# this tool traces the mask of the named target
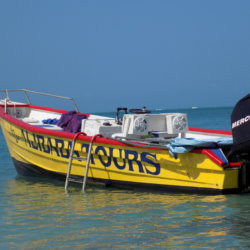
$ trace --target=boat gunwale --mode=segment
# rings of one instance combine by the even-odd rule
[[[73,139],[75,134],[70,132],[50,130],[45,128],[39,127],[29,124],[18,119],[9,114],[4,112],[4,105],[0,105],[0,117],[16,125],[33,133],[35,133],[69,139]],[[139,143],[133,144],[128,143],[122,141],[103,137],[99,137],[95,139],[95,143],[99,143],[118,146],[137,148],[141,148],[139,149],[145,148],[145,145]],[[210,152],[209,148],[205,148],[201,149],[194,149],[189,153],[194,153],[206,155],[208,157],[217,164],[224,168],[230,166],[230,163],[226,164],[217,156]],[[69,112],[65,110],[57,109],[29,104],[8,104],[7,108],[8,107],[27,107],[31,109],[35,109],[58,113],[61,114]],[[211,129],[189,128],[189,132],[193,132],[211,134],[231,135],[230,131],[216,130]],[[91,142],[93,136],[83,135],[79,135],[78,140],[83,141]],[[161,151],[164,150],[168,151],[168,149],[166,148],[155,147],[151,145],[146,147],[151,150],[157,150]],[[89,114],[83,113],[78,112],[78,114],[83,114],[89,116]]]
[[[18,126],[31,132],[46,135],[48,135],[70,139],[74,139],[74,137],[75,133],[66,132],[64,131],[60,131],[50,130],[45,128],[39,127],[34,126],[16,118],[9,114],[4,112],[4,108],[3,110],[4,105],[0,105],[0,117]],[[8,105],[7,107],[25,107],[42,110],[47,111],[60,113],[62,114],[68,112],[68,111],[51,108],[33,105],[31,104],[20,104],[22,105],[16,104],[18,105],[11,104],[11,106]],[[99,137],[95,139],[95,143],[100,143],[113,145],[122,146],[129,146],[124,142],[120,142],[113,139],[111,139],[103,137]],[[78,140],[82,140],[84,141],[91,142],[91,140],[93,136],[83,135],[79,135]],[[89,116],[89,114],[82,113],[78,112],[78,114],[83,114]],[[129,145],[132,147],[138,147],[139,149],[140,145],[136,146]],[[154,149],[156,148],[151,148]]]
[[[63,114],[64,113],[69,112],[66,110],[64,110],[52,108],[46,107],[30,104],[8,104],[7,107],[25,107],[37,109],[47,111],[59,113]],[[193,132],[211,134],[215,134],[228,135],[232,135],[232,133],[231,131],[223,130],[219,130],[203,128],[193,128],[189,127],[188,130],[188,132]],[[82,114],[88,116],[90,116],[90,114],[78,112],[78,114]],[[2,108],[5,106],[2,104],[0,104],[0,107]],[[5,115],[4,110],[2,113]],[[15,119],[14,117],[10,115],[12,117]],[[1,115],[1,111],[0,114]]]
[[[231,131],[223,130],[210,129],[198,128],[189,128],[190,133],[191,132],[206,133],[215,134],[228,135],[232,135],[232,132]]]

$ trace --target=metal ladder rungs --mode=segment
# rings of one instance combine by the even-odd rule
[[[68,181],[76,183],[81,183],[82,185],[83,181],[82,180],[78,180],[71,177],[70,178],[69,176]]]
[[[90,142],[87,155],[87,158],[79,157],[73,157],[74,149],[77,138],[80,135],[85,133],[82,132],[78,132],[74,137],[72,143],[72,145],[69,158],[68,167],[67,173],[65,181],[65,190],[67,191],[69,182],[73,182],[82,183],[82,190],[84,193],[86,185],[86,184],[88,177],[88,171],[90,163],[91,154],[92,146],[94,142],[94,140],[98,137],[102,137],[102,135],[98,134],[94,136]],[[73,159],[82,161],[86,161],[85,170],[85,172],[82,178],[83,178],[83,181],[77,180],[71,177],[71,173],[72,161]]]
[[[71,157],[72,161],[74,158],[74,160],[85,161],[87,160],[87,158],[79,157]]]

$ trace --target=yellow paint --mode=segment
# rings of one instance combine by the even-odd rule
[[[94,165],[92,162],[90,166],[89,176],[101,179],[150,184],[154,184],[200,188],[207,188],[219,190],[238,188],[238,169],[223,169],[204,154],[192,153],[179,154],[178,159],[174,159],[166,150],[149,149],[126,146],[122,146],[95,143],[93,147],[93,152],[99,152],[93,155]],[[68,160],[67,154],[70,148],[71,140],[68,139],[32,133],[1,119],[0,122],[11,156],[18,161],[28,164],[32,164],[46,170],[64,174],[67,172]],[[71,174],[80,176],[84,175],[85,161],[73,160],[73,164]],[[80,157],[87,157],[87,148],[88,142],[84,141],[77,141],[75,148]],[[135,156],[131,153],[138,155],[137,162],[133,160]],[[122,167],[125,163],[124,169],[119,169],[117,165]],[[158,174],[151,174],[156,172],[159,170]],[[111,153],[112,157],[108,157]]]

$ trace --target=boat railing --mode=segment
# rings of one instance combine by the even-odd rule
[[[12,92],[23,92],[28,104],[32,104],[31,101],[29,94],[35,94],[47,96],[57,98],[71,101],[72,104],[77,112],[79,112],[79,110],[74,99],[70,97],[61,96],[47,93],[35,91],[33,91],[25,89],[3,89],[5,90],[0,90],[0,92],[4,93],[5,95],[5,102],[4,100],[5,110],[6,110],[7,105],[9,98],[9,93]]]

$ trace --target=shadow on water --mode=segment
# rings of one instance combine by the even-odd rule
[[[42,178],[34,180],[19,177],[7,181],[5,188],[5,195],[2,199],[1,238],[0,247],[18,247],[28,249],[49,247],[54,248],[161,248],[171,247],[180,248],[192,247],[197,248],[209,247],[214,248],[229,248],[241,246],[250,246],[250,242],[247,236],[250,230],[249,203],[250,195],[244,195],[212,196],[138,192],[89,185],[84,195],[78,187],[71,187],[70,192],[65,194],[62,181],[55,181],[51,183]]]

